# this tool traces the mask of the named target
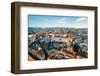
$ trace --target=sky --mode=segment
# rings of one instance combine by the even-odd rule
[[[88,26],[88,17],[73,16],[57,16],[43,15],[28,15],[28,27],[39,27],[43,28],[50,27],[65,27],[78,28],[87,28]]]

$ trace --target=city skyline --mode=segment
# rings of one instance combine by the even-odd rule
[[[88,17],[73,16],[57,16],[43,15],[28,15],[28,27],[38,27],[43,28],[56,27],[65,27],[68,28],[66,27],[75,28],[88,28]]]

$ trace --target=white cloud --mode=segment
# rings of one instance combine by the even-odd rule
[[[66,18],[62,18],[55,20],[55,23],[60,24],[64,25],[62,24],[66,24],[67,21]]]
[[[82,21],[88,19],[86,18],[79,18],[75,21],[77,22]]]

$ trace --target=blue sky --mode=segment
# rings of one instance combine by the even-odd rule
[[[88,17],[73,16],[57,16],[43,15],[28,15],[28,26],[31,27],[43,27],[41,28],[50,27],[67,27],[80,28],[87,28],[88,26]]]

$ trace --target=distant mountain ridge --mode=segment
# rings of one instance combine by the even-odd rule
[[[28,32],[37,31],[44,31],[44,30],[46,31],[51,30],[49,31],[59,30],[57,31],[62,30],[88,30],[88,28],[72,28],[60,27],[43,27],[45,28],[37,27],[28,27]]]

